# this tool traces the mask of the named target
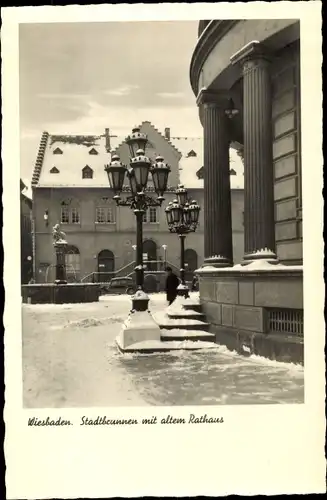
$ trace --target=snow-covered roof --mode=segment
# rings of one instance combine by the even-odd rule
[[[32,185],[37,185],[43,187],[108,187],[108,177],[103,167],[110,162],[111,156],[110,152],[117,150],[125,141],[126,136],[109,135],[108,130],[102,135],[50,135],[47,131],[42,134],[32,179]],[[171,137],[168,142],[180,153],[181,157],[179,163],[179,181],[188,188],[203,188],[203,180],[197,176],[203,165],[203,138],[195,137]],[[230,176],[232,189],[244,189],[243,164],[235,150],[230,149],[230,167],[236,174]],[[86,175],[84,179],[82,173],[86,166],[92,169],[92,176]]]
[[[180,176],[180,182],[188,188],[203,188],[203,179],[199,179],[197,174],[203,167],[203,138],[195,137],[172,137],[171,141],[182,154],[179,164]],[[231,175],[230,177],[231,189],[244,189],[244,168],[241,160],[234,149],[230,148],[230,165]]]
[[[42,161],[41,169],[39,166],[39,176],[37,180],[37,164],[35,168],[33,179],[39,186],[47,186],[51,187],[60,186],[72,186],[99,187],[108,186],[108,180],[107,175],[104,169],[104,165],[110,162],[110,155],[106,149],[106,140],[104,135],[94,136],[70,135],[48,135],[46,145],[42,150],[42,143],[41,143],[38,156]],[[86,166],[90,167],[93,172],[93,178],[82,178],[82,171]]]

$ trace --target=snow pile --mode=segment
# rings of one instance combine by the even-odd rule
[[[149,300],[149,296],[142,290],[138,290],[133,296],[132,299],[135,300]]]
[[[219,268],[212,266],[207,266],[203,268],[196,270],[195,273],[202,274],[216,272],[225,272],[238,271],[242,272],[251,271],[283,271],[287,272],[292,270],[303,271],[303,265],[285,265],[275,261],[264,259],[256,259],[254,260],[249,260],[249,263],[244,262],[244,264],[238,264],[234,266],[230,267]]]
[[[64,325],[63,328],[72,328],[76,327],[87,328],[102,325],[103,323],[104,322],[95,318],[86,318],[76,321],[71,321]]]
[[[219,268],[212,266],[209,265],[195,270],[194,273],[203,274],[207,272],[209,272],[210,273],[214,271],[215,273],[218,269]]]
[[[179,296],[177,296],[177,297],[173,303],[167,307],[167,313],[182,314],[185,312],[184,305],[186,302],[186,301],[185,297]]]
[[[265,257],[276,258],[276,256],[275,252],[266,247],[252,253],[248,255],[248,257],[253,256],[251,255],[258,257],[259,256]]]

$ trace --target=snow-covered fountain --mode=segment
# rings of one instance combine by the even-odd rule
[[[22,298],[23,302],[34,303],[71,303],[94,302],[98,301],[100,293],[98,285],[93,283],[67,283],[67,278],[65,257],[68,245],[65,233],[60,230],[60,225],[56,224],[53,228],[52,232],[53,242],[53,247],[55,251],[56,259],[56,264],[49,267],[55,268],[55,279],[53,283],[45,283],[22,285]],[[49,268],[48,267],[46,277],[47,282]]]

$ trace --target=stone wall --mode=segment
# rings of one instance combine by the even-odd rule
[[[231,271],[220,271],[202,274],[199,279],[200,299],[207,320],[211,325],[211,331],[216,334],[217,342],[224,344],[231,349],[241,350],[244,343],[255,354],[276,358],[276,350],[280,349],[279,358],[290,356],[292,360],[303,361],[303,339],[298,335],[291,332],[285,333],[270,331],[269,312],[275,310],[290,311],[303,311],[303,283],[302,272],[291,270],[282,272],[274,271],[261,273],[246,271],[241,272]],[[285,352],[280,347],[280,342],[287,344],[288,348]]]
[[[41,304],[46,304],[53,303],[57,304],[70,303],[81,303],[96,302],[99,300],[100,292],[100,287],[95,284],[65,284],[59,285],[51,283],[47,284],[40,284],[22,285],[22,303]]]
[[[273,99],[272,108],[273,130],[274,189],[275,207],[275,230],[277,253],[280,260],[293,264],[302,262],[302,198],[301,175],[301,128],[300,105],[300,50],[299,43],[295,43],[275,55],[272,65],[272,79]]]

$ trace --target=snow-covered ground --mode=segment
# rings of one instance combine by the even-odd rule
[[[99,303],[56,305],[23,305],[23,368],[24,406],[31,408],[45,408],[111,406],[246,404],[301,403],[304,397],[304,372],[301,366],[276,362],[254,356],[244,357],[229,351],[222,346],[195,352],[184,350],[159,354],[120,354],[117,349],[115,339],[130,309],[131,301],[129,296],[104,296]],[[150,296],[150,308],[153,313],[163,311],[166,307],[165,295],[160,294]]]

